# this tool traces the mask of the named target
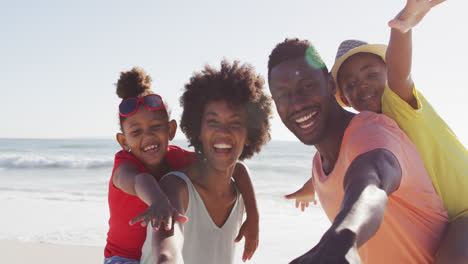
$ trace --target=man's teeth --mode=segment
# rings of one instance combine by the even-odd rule
[[[148,146],[147,146],[142,150],[146,151],[153,150],[153,149],[157,149],[158,147],[158,145],[150,145]]]
[[[310,127],[314,124],[314,121],[310,120],[311,119],[316,116],[317,112],[313,112],[313,113],[306,115],[295,120],[298,123],[299,127],[304,129]],[[308,121],[310,122],[307,122]]]
[[[232,148],[232,145],[224,144],[215,144],[214,147],[216,148],[223,149],[227,149]]]
[[[296,120],[297,123],[301,123],[310,119],[311,117],[312,119],[312,114],[309,114],[307,115],[297,119]]]

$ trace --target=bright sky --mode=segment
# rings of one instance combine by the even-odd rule
[[[268,56],[274,46],[288,36],[311,40],[330,69],[338,46],[343,39],[355,38],[374,43],[387,43],[389,34],[387,23],[405,6],[406,0],[390,0],[262,1],[247,0],[227,1],[204,0],[200,1],[125,1],[117,0],[107,1],[19,0],[0,2],[0,80],[1,98],[0,137],[54,138],[85,137],[113,137],[118,130],[117,108],[119,101],[114,86],[121,72],[140,65],[153,77],[153,89],[167,99],[173,110],[173,116],[178,122],[181,111],[178,101],[182,88],[194,71],[199,71],[206,63],[217,66],[222,58],[236,59],[253,64],[258,72],[266,77]],[[416,84],[464,143],[468,143],[468,131],[464,103],[468,94],[468,86],[465,81],[468,37],[466,33],[468,2],[464,0],[449,0],[431,11],[413,33],[414,45],[413,76]],[[279,120],[276,110],[272,129],[273,139],[295,139]],[[184,138],[183,134],[178,130],[178,138]]]

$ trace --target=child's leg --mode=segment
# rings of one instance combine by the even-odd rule
[[[126,258],[121,257],[117,256],[112,256],[112,257],[104,259],[104,264],[139,264],[141,263],[137,260]]]
[[[443,239],[441,243],[437,254],[435,263],[438,264],[449,263],[453,264],[462,263],[468,263],[468,216],[458,218],[454,221],[449,224],[447,230]]]

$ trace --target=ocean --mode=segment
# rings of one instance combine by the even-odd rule
[[[114,155],[120,148],[116,141],[111,139],[0,139],[0,210],[3,214],[0,218],[0,239],[73,245],[104,246],[108,229],[107,223],[109,216],[107,201],[108,184],[113,164]],[[244,162],[249,167],[257,198],[260,214],[260,245],[250,263],[286,263],[310,249],[317,243],[330,224],[320,205],[312,205],[303,212],[295,208],[294,201],[285,200],[284,195],[297,190],[311,176],[311,164],[315,149],[299,142],[283,141],[272,141],[265,146],[261,153]],[[185,140],[177,140],[170,143],[189,149]],[[238,258],[240,264],[243,245],[241,241],[237,251]]]

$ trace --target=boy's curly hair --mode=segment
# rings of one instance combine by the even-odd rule
[[[241,160],[252,157],[254,153],[258,153],[264,144],[270,140],[270,125],[269,120],[271,116],[271,98],[266,95],[263,89],[264,83],[264,79],[255,73],[254,69],[251,65],[247,64],[240,65],[239,61],[234,61],[233,65],[227,61],[223,59],[220,70],[207,66],[200,72],[194,74],[185,86],[185,90],[180,100],[183,111],[180,125],[181,129],[185,134],[197,153],[202,154],[202,144],[199,138],[201,130],[201,122],[205,106],[209,103],[215,101],[225,101],[234,106],[245,106],[246,114],[247,134],[249,145],[244,147],[243,151],[239,158]]]
[[[277,44],[269,56],[268,67],[268,80],[270,80],[270,75],[272,68],[283,62],[301,57],[308,60],[313,65],[317,67],[321,68],[325,75],[328,75],[328,70],[319,55],[314,46],[307,40],[300,40],[297,38],[293,38],[291,39],[287,38],[282,42]]]

